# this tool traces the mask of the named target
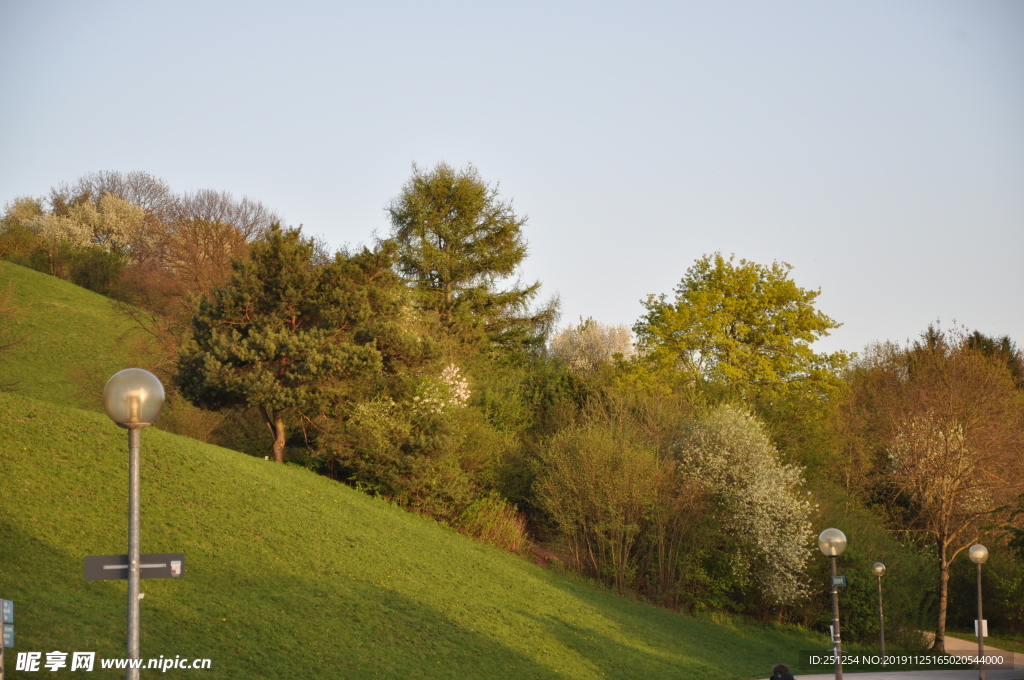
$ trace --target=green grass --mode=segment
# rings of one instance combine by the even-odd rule
[[[126,318],[118,314],[108,298],[48,275],[0,260],[0,291],[13,287],[13,302],[16,310],[12,326],[12,335],[20,341],[14,348],[0,357],[0,384],[13,384],[12,389],[22,394],[57,403],[78,405],[96,382],[96,392],[101,392],[106,377],[126,367],[129,357],[128,348],[132,341],[131,327]]]
[[[142,606],[143,656],[211,657],[216,678],[743,678],[762,677],[776,661],[796,661],[798,649],[821,647],[823,640],[786,628],[695,619],[622,598],[576,578],[542,569],[523,559],[474,542],[442,526],[294,466],[282,466],[159,431],[143,432],[143,552],[186,552],[188,573],[182,580],[145,580]],[[16,601],[18,646],[14,651],[97,651],[101,657],[123,656],[125,582],[84,582],[81,573],[84,555],[122,553],[126,542],[126,436],[102,415],[10,394],[0,394],[0,499],[0,594]]]

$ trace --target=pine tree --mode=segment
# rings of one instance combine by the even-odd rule
[[[510,202],[502,201],[497,188],[483,181],[473,165],[458,171],[441,162],[431,171],[425,172],[414,166],[412,176],[389,208],[393,229],[390,237],[399,245],[398,269],[413,285],[421,308],[435,315],[442,336],[459,344],[475,345],[487,340],[509,345],[537,343],[554,317],[554,304],[530,315],[527,307],[539,290],[540,283],[501,289],[499,282],[515,274],[528,251],[521,230],[527,219],[516,215]]]
[[[393,271],[394,247],[350,255],[341,252],[331,260],[318,259],[315,244],[296,230],[273,226],[264,241],[252,243],[251,259],[236,262],[231,282],[202,301],[192,324],[192,333],[180,355],[175,381],[192,404],[212,409],[244,405],[258,410],[272,437],[274,460],[283,463],[286,440],[285,415],[294,412],[311,419],[330,412],[372,384],[374,377],[395,369],[397,363],[423,357],[428,348],[405,337],[397,321],[402,309],[404,287]]]

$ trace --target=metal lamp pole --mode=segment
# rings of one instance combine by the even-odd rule
[[[986,547],[979,544],[975,544],[970,547],[968,553],[970,560],[977,565],[977,623],[978,653],[979,661],[978,665],[979,673],[979,680],[986,680],[986,675],[984,665],[981,660],[984,656],[984,623],[982,605],[982,564],[987,561],[989,554]]]
[[[886,568],[884,564],[880,562],[876,562],[872,568],[872,573],[877,576],[878,584],[878,603],[879,619],[881,666],[886,667],[883,606],[882,591],[882,578],[885,574]]]
[[[845,549],[848,541],[842,531],[834,528],[829,528],[820,533],[818,540],[819,550],[830,559],[831,589],[833,612],[833,642],[835,657],[835,679],[839,680],[843,678],[838,594],[838,582],[836,570],[836,559]]]
[[[160,414],[165,398],[163,386],[154,375],[142,369],[131,368],[120,371],[109,379],[104,389],[103,400],[106,413],[117,425],[128,429],[129,467],[128,552],[129,569],[128,574],[126,655],[128,659],[140,659],[140,534],[141,522],[140,499],[140,455],[141,429],[152,424]],[[126,668],[126,680],[139,680],[139,668]]]

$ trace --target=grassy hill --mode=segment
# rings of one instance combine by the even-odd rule
[[[797,662],[797,650],[822,646],[823,640],[795,630],[683,616],[623,598],[573,576],[543,569],[521,558],[472,541],[444,527],[294,466],[283,466],[149,428],[143,434],[143,552],[186,552],[188,573],[180,580],[143,580],[142,655],[213,659],[206,677],[229,678],[743,678],[764,677],[777,661]],[[36,344],[55,354],[47,366],[18,365],[42,361],[30,353],[4,359],[4,368],[24,377],[20,393],[0,393],[0,596],[16,602],[17,651],[97,651],[100,658],[123,657],[125,582],[84,582],[82,557],[126,550],[127,436],[100,414],[67,406],[72,382],[57,377],[77,362],[97,362],[105,376],[121,368],[115,355],[97,356],[78,345],[117,336],[104,335],[106,300],[62,282],[14,272],[33,285],[17,299],[28,313],[20,323],[34,331]],[[69,343],[71,323],[83,328],[91,321],[95,333]],[[10,679],[36,677],[14,669],[13,654],[7,664]],[[197,671],[170,670],[165,677],[188,677]],[[110,678],[124,671],[95,671]],[[34,384],[37,373],[49,382]]]
[[[11,352],[0,357],[0,384],[13,384],[13,389],[19,393],[62,404],[77,405],[83,399],[80,383],[94,376],[108,376],[125,367],[129,347],[134,339],[131,326],[124,317],[116,313],[108,298],[48,275],[0,260],[0,291],[12,287],[15,313],[12,325],[13,336],[20,341]]]

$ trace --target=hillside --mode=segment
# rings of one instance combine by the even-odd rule
[[[809,635],[788,629],[687,617],[625,599],[573,576],[543,569],[523,559],[470,540],[440,525],[292,465],[283,466],[150,428],[143,433],[143,552],[186,552],[188,574],[181,580],[144,580],[142,656],[211,658],[215,678],[639,678],[672,677],[719,679],[761,677],[776,661],[796,661],[797,651],[821,645]],[[100,414],[71,407],[74,382],[64,377],[80,363],[101,378],[123,367],[116,354],[99,350],[100,343],[117,342],[106,300],[61,281],[2,264],[5,277],[13,271],[23,312],[19,327],[33,331],[33,349],[4,359],[4,368],[23,378],[19,393],[0,393],[0,596],[17,602],[17,651],[96,651],[100,657],[123,657],[125,582],[85,582],[81,577],[83,556],[122,553],[126,543],[127,458],[125,433]],[[36,676],[13,670],[13,656],[7,661],[10,679]]]
[[[212,658],[218,678],[452,677],[695,678],[744,678],[759,675],[777,659],[796,659],[796,650],[810,645],[805,636],[780,629],[717,624],[679,615],[628,600],[466,538],[432,522],[294,466],[282,466],[151,429],[143,437],[143,551],[187,553],[188,574],[180,581],[148,580],[143,583],[143,654]],[[0,494],[4,509],[0,525],[0,593],[17,602],[18,650],[96,650],[103,656],[119,656],[123,645],[124,582],[83,582],[81,572],[84,555],[122,553],[126,541],[125,508],[127,468],[123,433],[99,414],[6,394],[0,396]]]
[[[108,298],[51,276],[0,260],[0,291],[12,287],[15,311],[11,334],[19,341],[14,349],[0,359],[0,384],[13,384],[12,389],[18,393],[61,404],[80,405],[84,398],[79,383],[108,376],[124,367],[133,338],[128,320],[118,314]]]

